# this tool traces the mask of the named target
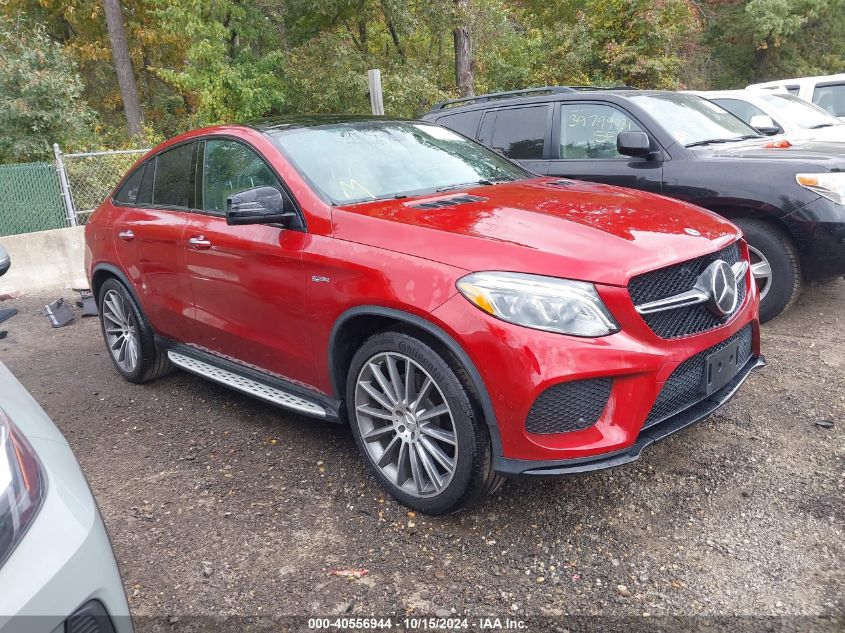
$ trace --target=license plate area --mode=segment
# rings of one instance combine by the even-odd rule
[[[705,360],[705,369],[701,389],[702,393],[708,396],[725,386],[739,371],[738,361],[740,342],[736,341],[720,350],[708,355]]]

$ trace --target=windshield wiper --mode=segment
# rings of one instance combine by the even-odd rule
[[[827,127],[831,127],[837,125],[836,123],[832,123],[828,122],[829,123],[823,123],[811,126],[807,129],[818,129]]]
[[[688,148],[690,147],[701,146],[711,144],[735,142],[755,138],[760,138],[759,135],[744,135],[735,137],[716,139],[712,139],[702,140],[684,145]]]
[[[482,179],[475,181],[464,183],[444,186],[437,189],[436,192],[441,192],[474,186],[485,186],[492,185],[503,182],[512,182],[512,179],[508,177],[497,177],[499,178]]]

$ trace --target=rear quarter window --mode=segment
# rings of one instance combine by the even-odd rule
[[[483,111],[479,110],[480,111],[461,112],[440,117],[436,122],[440,125],[447,127],[465,136],[475,139],[477,135],[479,124]]]
[[[152,201],[155,206],[189,207],[189,189],[191,181],[191,172],[194,143],[188,143],[166,151],[157,156]]]
[[[142,164],[139,168],[135,169],[128,177],[120,188],[115,196],[116,203],[132,205],[136,204],[146,164]]]

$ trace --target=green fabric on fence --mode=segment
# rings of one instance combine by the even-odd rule
[[[0,236],[62,228],[68,225],[60,194],[60,190],[55,167],[52,163],[26,163],[16,164],[0,165]]]

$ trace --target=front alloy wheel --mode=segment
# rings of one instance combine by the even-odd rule
[[[421,366],[405,355],[393,352],[384,352],[369,359],[360,371],[356,382],[355,399],[356,421],[367,451],[373,462],[386,478],[395,482],[396,486],[411,496],[428,497],[438,494],[450,483],[455,471],[458,443],[453,415],[441,389]]]
[[[438,515],[456,511],[473,503],[496,490],[504,479],[493,471],[492,447],[489,432],[467,373],[455,358],[433,341],[420,334],[403,330],[387,330],[372,336],[354,353],[347,376],[345,402],[353,436],[369,467],[382,485],[400,502],[413,509],[427,514]]]

